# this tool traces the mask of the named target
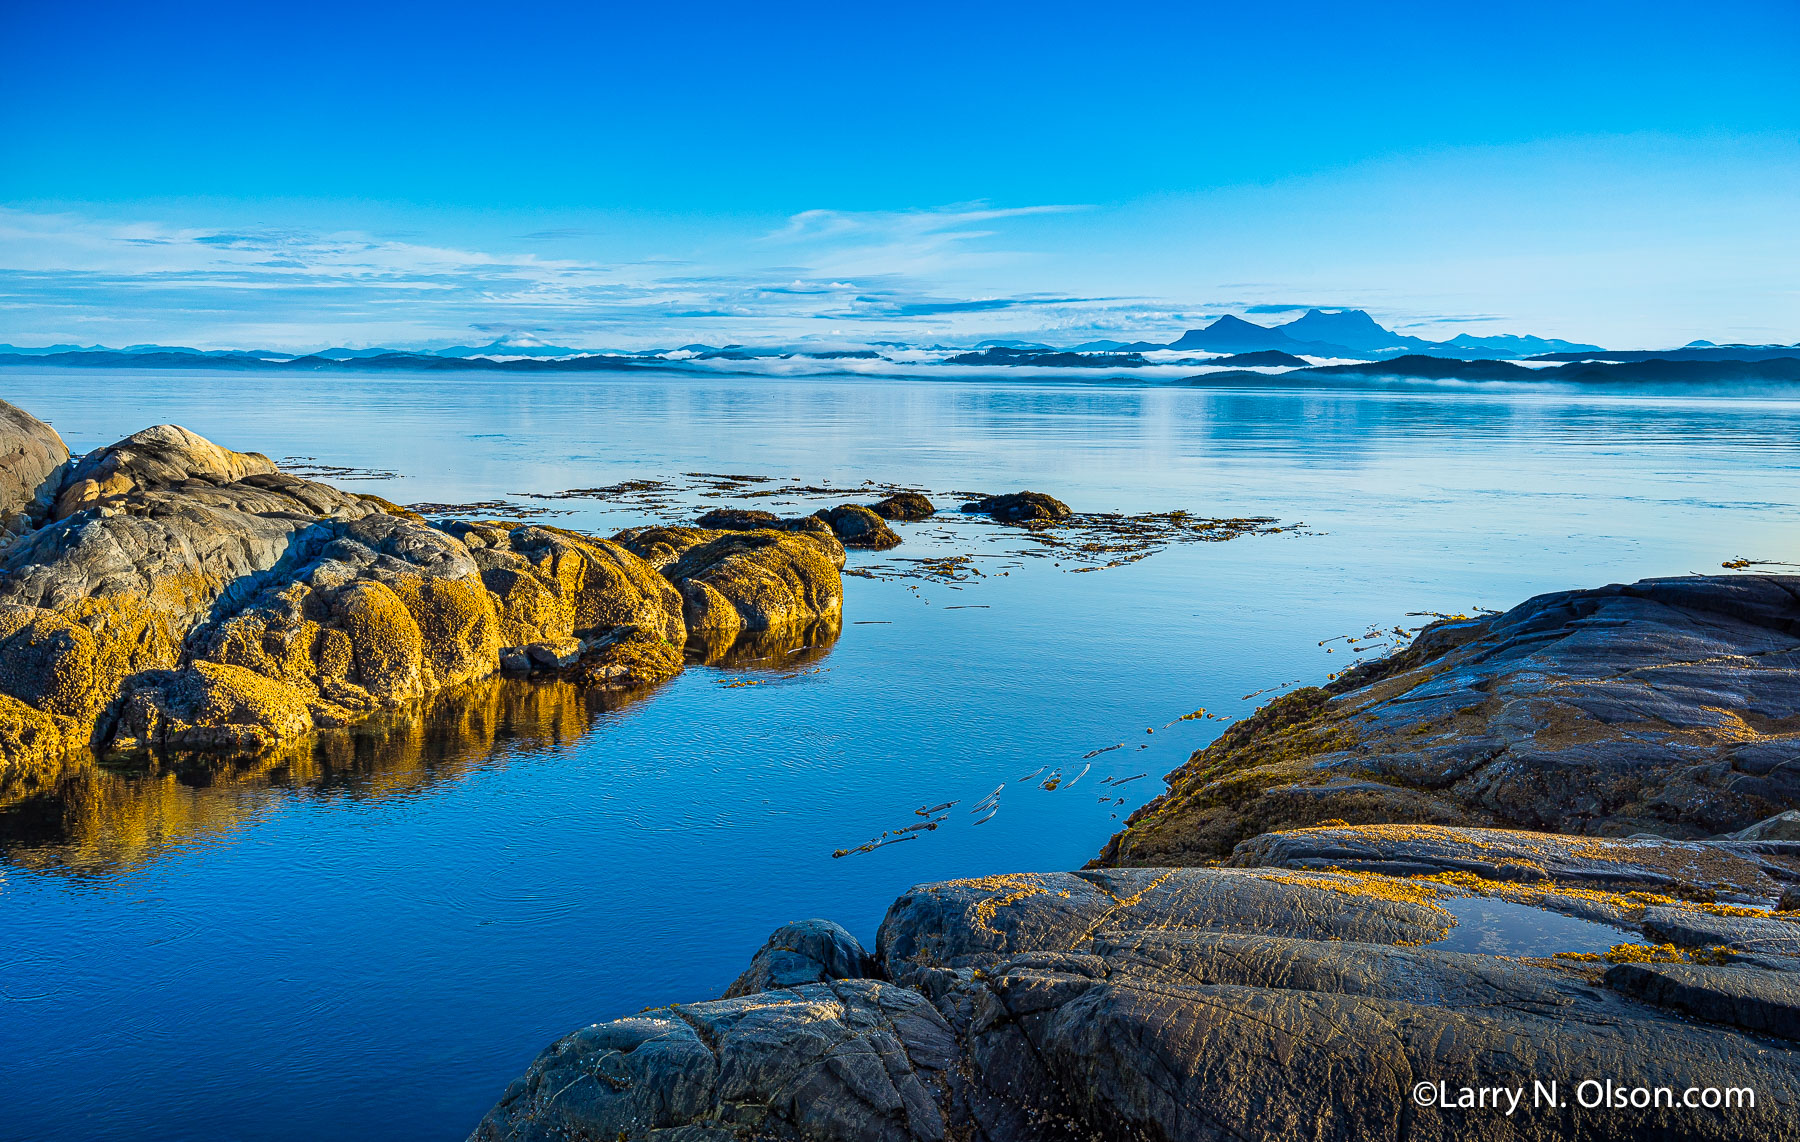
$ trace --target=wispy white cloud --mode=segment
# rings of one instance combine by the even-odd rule
[[[785,226],[764,236],[765,244],[792,248],[817,272],[845,275],[866,274],[935,274],[992,267],[1033,257],[1030,253],[984,245],[985,240],[1001,236],[1000,223],[1041,216],[1066,214],[1092,209],[1084,205],[1056,204],[998,208],[975,202],[930,210],[856,212],[816,209],[792,215]]]
[[[786,227],[722,252],[714,267],[678,259],[607,262],[528,251],[485,250],[345,231],[266,226],[214,228],[0,208],[0,340],[247,345],[253,333],[272,348],[317,348],[329,343],[446,343],[495,332],[520,333],[587,346],[635,346],[693,340],[730,341],[872,336],[899,329],[914,337],[953,337],[965,328],[1057,322],[1072,309],[1116,307],[1120,301],[1044,293],[966,295],[941,287],[947,271],[1026,256],[985,242],[1010,220],[1079,210],[1065,205],[998,209],[978,205],[880,214],[812,210],[792,217]],[[536,231],[517,240],[541,247],[592,237],[589,231]]]

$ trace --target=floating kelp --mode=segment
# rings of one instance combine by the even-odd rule
[[[1274,692],[1298,685],[1301,680],[1293,680],[1257,690],[1243,696],[1240,700],[1248,701],[1265,694]]]
[[[806,669],[771,674],[767,677],[756,678],[740,676],[721,677],[718,681],[722,688],[741,688],[765,685],[795,680],[804,677],[829,672],[830,667],[813,667]]]
[[[685,487],[665,479],[634,479],[612,484],[592,487],[574,488],[548,493],[524,493],[525,498],[540,500],[595,500],[624,509],[631,509],[673,522],[683,519],[690,513],[683,493],[687,491]]]
[[[399,473],[390,470],[344,466],[329,464],[309,456],[289,456],[276,461],[277,467],[290,474],[308,479],[346,481],[379,481],[399,478]]]
[[[1117,513],[1074,513],[1064,520],[1033,520],[1013,525],[1055,555],[1082,564],[1071,571],[1089,571],[1128,565],[1175,544],[1224,542],[1248,535],[1266,535],[1293,532],[1308,534],[1303,523],[1283,525],[1274,517],[1205,517],[1182,510],[1131,514]]]
[[[497,520],[526,520],[574,514],[568,510],[532,507],[507,500],[485,500],[462,503],[447,503],[425,502],[405,505],[407,509],[423,516],[436,519]]]
[[[855,848],[834,850],[831,854],[834,860],[847,856],[870,852],[885,846],[910,840],[915,840],[925,832],[937,830],[946,818],[940,817],[884,831],[876,837]]]

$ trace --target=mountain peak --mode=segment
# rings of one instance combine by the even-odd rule
[[[1363,340],[1372,335],[1391,338],[1397,336],[1380,325],[1365,311],[1358,309],[1328,311],[1313,307],[1299,318],[1277,327],[1295,340],[1340,341],[1346,334]]]
[[[1168,347],[1175,349],[1196,349],[1214,352],[1235,353],[1292,348],[1294,342],[1284,333],[1226,313],[1202,329],[1189,330]]]

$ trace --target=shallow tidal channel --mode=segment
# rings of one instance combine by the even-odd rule
[[[1360,656],[1341,636],[1419,625],[1422,613],[1504,608],[1538,592],[1715,569],[1732,558],[1800,561],[1800,399],[1456,387],[1237,390],[1069,381],[289,375],[0,369],[0,396],[50,421],[79,452],[158,422],[177,422],[224,445],[341,470],[342,486],[404,503],[511,502],[560,526],[603,532],[733,504],[789,512],[857,501],[864,482],[921,487],[952,509],[955,491],[1045,490],[1080,510],[1272,517],[1293,530],[1171,546],[1117,568],[1064,558],[1000,526],[949,518],[899,525],[901,548],[852,556],[842,629],[812,646],[694,667],[662,688],[624,698],[497,680],[260,765],[81,770],[54,796],[0,805],[0,1137],[43,1139],[459,1139],[540,1049],[574,1027],[671,1001],[716,997],[775,925],[823,915],[870,941],[890,899],[921,880],[1080,867],[1190,752],[1288,685],[1318,683]],[[1470,909],[1454,931],[1471,951],[1514,946],[1511,917]],[[771,484],[844,489],[754,500],[689,473],[769,476]],[[915,809],[954,801],[940,827],[870,851],[831,856],[918,821]],[[666,481],[665,499],[534,496],[638,480]],[[982,574],[900,575],[902,559],[961,555]],[[1533,931],[1530,947],[1603,934]]]

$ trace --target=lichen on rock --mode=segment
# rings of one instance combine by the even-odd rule
[[[0,538],[0,702],[5,709],[0,785],[44,768],[50,755],[88,748],[265,750],[318,728],[332,728],[492,674],[502,663],[554,646],[553,665],[586,685],[611,689],[645,686],[681,670],[692,606],[676,583],[622,543],[547,526],[457,522],[434,526],[415,511],[282,472],[265,455],[228,450],[176,425],[157,425],[71,462],[53,430],[18,410],[0,406],[0,521],[12,530]],[[825,523],[808,518],[793,532],[697,533],[680,547],[713,545],[681,578],[696,597],[719,596],[709,629],[761,629],[838,612],[843,551]]]
[[[809,532],[761,531],[725,532],[659,527],[623,531],[614,539],[653,564],[678,588],[689,635],[704,633],[732,637],[744,632],[796,628],[841,614],[843,547],[835,540]]]

